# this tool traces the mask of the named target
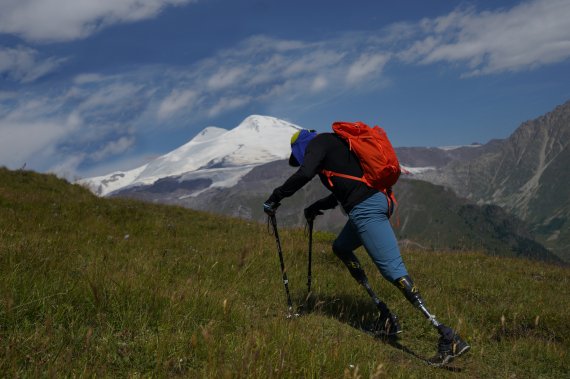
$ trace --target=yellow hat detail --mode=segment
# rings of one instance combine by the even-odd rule
[[[295,132],[291,138],[290,145],[294,144],[298,137],[299,137],[301,130],[299,130]]]

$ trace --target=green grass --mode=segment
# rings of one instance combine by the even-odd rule
[[[167,377],[244,378],[355,377],[368,378],[510,377],[555,378],[569,377],[570,304],[569,269],[531,261],[492,257],[476,253],[403,252],[409,270],[437,318],[453,326],[473,345],[470,353],[452,363],[449,369],[430,368],[411,354],[430,356],[435,352],[437,335],[417,310],[413,309],[392,285],[382,280],[362,250],[357,251],[376,290],[401,318],[404,331],[400,340],[401,348],[375,339],[358,329],[372,320],[375,312],[372,302],[331,253],[329,247],[334,235],[317,232],[313,250],[313,295],[309,300],[309,313],[297,319],[286,319],[286,302],[274,237],[268,233],[267,226],[174,207],[145,204],[133,201],[96,198],[79,186],[72,186],[52,176],[0,169],[0,371],[2,377]],[[280,230],[294,304],[302,304],[306,296],[307,239],[302,230]]]

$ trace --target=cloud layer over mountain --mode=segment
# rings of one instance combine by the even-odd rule
[[[93,174],[99,165],[109,165],[114,158],[116,169],[130,161],[142,162],[148,154],[149,136],[167,135],[189,128],[199,131],[213,119],[239,111],[289,116],[294,120],[296,115],[327,104],[347,103],[356,97],[380,93],[387,88],[398,85],[397,71],[403,67],[418,68],[442,64],[457,71],[456,76],[475,77],[530,70],[565,60],[570,56],[570,2],[563,0],[542,0],[526,1],[512,7],[490,10],[462,7],[440,16],[389,24],[372,31],[342,29],[323,38],[309,39],[289,38],[268,33],[251,36],[186,65],[144,64],[109,72],[83,72],[70,78],[50,83],[49,76],[65,71],[74,56],[47,53],[41,48],[49,43],[84,39],[113,25],[156,17],[168,7],[189,5],[192,0],[115,0],[111,1],[12,0],[0,2],[0,32],[24,39],[17,47],[0,47],[0,76],[13,87],[0,93],[0,164],[15,168],[27,162],[29,167],[42,171],[55,171],[62,175]]]

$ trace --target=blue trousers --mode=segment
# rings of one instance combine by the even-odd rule
[[[383,277],[391,282],[408,274],[400,253],[396,238],[389,221],[388,202],[385,195],[379,192],[355,206],[350,212],[348,221],[333,244],[333,249],[344,256],[357,261],[353,251],[363,245]]]

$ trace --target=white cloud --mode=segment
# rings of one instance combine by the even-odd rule
[[[322,90],[326,88],[328,84],[328,82],[325,77],[317,76],[313,81],[312,85],[311,86],[311,91],[313,92],[317,92]]]
[[[20,93],[17,97],[8,96],[4,99],[0,99],[0,165],[5,165],[11,168],[19,168],[26,162],[28,168],[41,171],[53,170],[66,177],[76,174],[75,169],[84,163],[100,161],[126,152],[134,145],[136,128],[132,127],[145,109],[146,94],[133,84],[112,82],[100,84],[94,87],[56,90],[50,89],[49,94]]]
[[[0,33],[15,34],[27,40],[39,42],[62,41],[68,41],[88,36],[112,24],[138,21],[156,16],[164,7],[187,4],[196,0],[39,0],[1,0],[0,5]]]
[[[154,79],[146,82],[156,83],[155,100],[160,99],[154,108],[155,117],[162,121],[168,121],[172,115],[183,115],[186,120],[212,117],[244,106],[253,102],[269,102],[285,98],[289,100],[323,89],[326,84],[342,76],[346,70],[348,53],[337,50],[324,44],[309,44],[293,41],[284,41],[258,36],[246,40],[231,49],[226,49],[211,57],[184,69],[172,70],[157,69],[133,74],[132,81],[140,81],[135,77],[141,74],[151,75]]]
[[[16,92],[0,91],[0,102],[5,100],[9,100],[14,99],[18,96]],[[1,108],[1,103],[0,106]]]
[[[20,93],[20,97],[16,99],[16,105],[11,105],[0,120],[10,123],[19,123],[32,124],[39,120],[52,120],[56,117],[54,115],[62,104],[61,100],[41,97],[28,99]]]
[[[101,82],[101,81],[105,80],[105,76],[95,73],[87,73],[85,74],[81,74],[76,76],[73,80],[74,83],[78,85]]]
[[[348,72],[346,78],[346,82],[351,85],[370,77],[378,77],[381,73],[384,66],[389,61],[389,56],[385,54],[363,54],[348,68]]]
[[[208,87],[213,90],[220,90],[231,86],[236,84],[239,80],[246,72],[246,68],[242,67],[228,67],[219,70],[212,76],[210,78],[207,83]]]
[[[295,58],[289,61],[285,69],[284,74],[290,76],[317,73],[325,69],[330,69],[338,64],[345,58],[345,54],[339,51],[337,51],[330,49],[332,50],[303,51],[302,55]]]
[[[252,57],[259,53],[266,52],[289,53],[301,50],[305,50],[314,45],[302,41],[294,40],[288,40],[276,39],[268,36],[258,35],[249,38],[240,44],[239,49],[242,55]],[[231,56],[235,54],[235,49],[229,49],[225,52],[222,52],[221,56]]]
[[[273,39],[266,36],[255,36],[202,62],[187,70],[193,74],[187,77],[189,81],[188,86],[199,92],[200,104],[198,109],[208,118],[253,102],[265,102],[282,101],[292,102],[297,99],[304,98],[324,89],[327,84],[344,80],[354,57],[362,46],[354,43],[358,39],[353,37],[350,41],[338,40],[309,43],[297,41]],[[350,78],[370,78],[369,86],[363,86],[363,91],[373,87],[385,60],[378,60],[379,53],[369,55],[369,61],[362,64],[359,71],[354,68]],[[360,39],[360,45],[368,41]],[[247,93],[247,102],[243,99]]]
[[[510,9],[494,11],[477,12],[473,9],[457,10],[443,17],[422,21],[421,26],[427,36],[402,53],[401,57],[406,60],[416,60],[424,64],[430,64],[438,62],[465,62],[468,66],[468,75],[478,75],[531,69],[539,66],[562,61],[570,57],[570,0],[535,0],[522,3]]]
[[[135,139],[131,136],[124,136],[116,140],[110,141],[106,143],[103,147],[94,153],[90,154],[90,158],[95,161],[99,161],[111,157],[109,156],[119,155],[124,153],[134,145]]]
[[[210,107],[208,112],[209,116],[216,116],[223,112],[226,112],[243,106],[251,102],[251,96],[242,96],[240,97],[235,97],[221,98],[217,103]]]
[[[182,90],[174,89],[161,103],[158,110],[157,114],[159,119],[163,120],[184,109],[189,112],[198,98],[197,92],[190,90]]]
[[[144,88],[142,85],[134,83],[126,83],[119,82],[115,83],[110,83],[110,84],[97,89],[91,93],[87,92],[87,98],[79,105],[79,109],[82,111],[97,109],[104,106],[115,108],[120,107],[130,100],[135,99],[140,96],[139,92]],[[106,111],[110,111],[108,107]]]
[[[67,59],[63,58],[56,58],[52,57],[44,59],[40,59],[37,51],[27,47],[5,48],[0,47],[0,75],[5,75],[9,78],[14,81],[25,83],[32,82],[41,77],[57,69]]]
[[[427,55],[441,44],[441,37],[429,36],[425,38],[425,39],[413,42],[411,46],[403,51],[398,52],[396,55],[398,58],[406,63],[412,63],[420,57]]]
[[[62,160],[59,161],[54,165],[47,169],[47,172],[53,173],[59,176],[59,177],[63,177],[72,182],[80,178],[77,175],[77,169],[82,162],[83,162],[85,158],[85,154],[79,153],[73,155],[62,157]]]
[[[53,148],[56,143],[67,136],[73,130],[74,126],[68,124],[63,120],[49,120],[30,122],[8,122],[4,120],[0,120],[0,164],[15,169],[23,166],[24,163],[37,163],[46,156],[51,156],[53,153]]]

